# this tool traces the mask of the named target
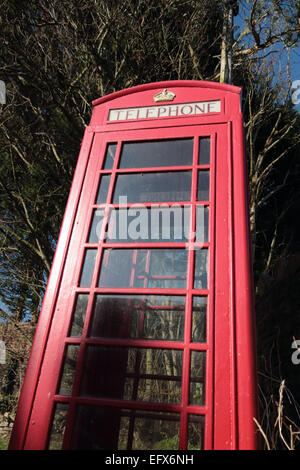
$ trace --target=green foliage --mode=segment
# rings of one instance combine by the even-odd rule
[[[174,437],[167,437],[158,442],[154,445],[153,450],[178,450],[179,446],[179,436],[177,435],[172,436]]]
[[[9,439],[6,439],[0,436],[0,450],[7,450],[9,442]]]

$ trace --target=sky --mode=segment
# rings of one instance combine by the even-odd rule
[[[300,42],[297,47],[295,47],[291,50],[290,61],[290,78],[293,83],[295,87],[292,96],[294,98],[294,102],[296,110],[300,113]],[[249,16],[246,11],[251,6],[252,2],[249,2],[240,0],[240,8],[239,15],[234,18],[235,32],[235,39],[239,33],[243,28],[245,24],[244,19],[245,15]],[[284,71],[286,70],[287,56],[285,52],[281,54],[271,55],[270,58],[275,57],[280,57],[280,63],[277,64],[278,70],[278,79],[280,76],[280,68]],[[280,46],[276,45],[274,49],[278,50]],[[250,35],[251,44],[253,44],[253,39]],[[295,14],[296,12],[296,1],[295,3]],[[299,83],[295,82],[299,81]]]

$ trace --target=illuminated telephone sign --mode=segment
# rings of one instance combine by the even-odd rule
[[[233,86],[200,81],[172,81],[142,85],[111,94],[95,101],[90,125],[86,128],[26,374],[9,449],[173,449],[257,449],[257,440],[254,419],[257,409],[251,263],[249,251],[246,162],[244,150],[243,123],[240,105],[241,89]]]

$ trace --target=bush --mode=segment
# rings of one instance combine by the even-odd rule
[[[0,414],[2,414],[7,413],[5,412],[11,413],[15,412],[17,405],[18,401],[18,397],[14,395],[4,395],[0,396]]]

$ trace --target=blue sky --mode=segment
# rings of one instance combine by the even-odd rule
[[[290,61],[290,78],[292,82],[299,80],[300,84],[300,42],[297,47],[295,47],[291,50]],[[239,33],[245,26],[244,17],[247,16],[249,17],[249,9],[253,2],[242,1],[240,0],[240,8],[239,15],[236,17],[234,19],[235,28],[240,28],[235,30],[235,39]],[[269,56],[273,65],[275,64],[275,70],[278,69],[278,80],[280,76],[280,68],[284,71],[286,70],[287,58],[287,53],[282,48],[282,52]],[[253,43],[253,38],[251,34],[244,39],[246,43],[249,39],[251,46]],[[274,46],[274,50],[279,50],[281,46],[280,43]],[[296,106],[297,111],[300,113],[300,102]],[[298,100],[300,101],[300,90],[297,94]],[[296,12],[296,1],[295,3],[295,14]]]

